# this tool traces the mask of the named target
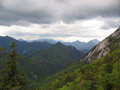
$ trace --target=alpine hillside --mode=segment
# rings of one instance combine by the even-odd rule
[[[26,59],[28,59],[26,63],[26,61],[22,61],[24,62],[21,64],[23,70],[28,73],[27,75],[31,78],[35,79],[33,80],[38,80],[42,79],[47,76],[62,70],[66,67],[78,61],[84,56],[84,53],[81,52],[75,48],[71,46],[66,46],[63,44],[59,42],[49,48],[38,52],[35,54],[33,54],[35,55]]]
[[[120,88],[120,29],[119,27],[116,31],[101,42],[95,47],[79,62],[67,68],[61,72],[58,73],[52,76],[47,78],[43,81],[40,83],[36,83],[26,88],[31,88],[39,90],[119,90]]]

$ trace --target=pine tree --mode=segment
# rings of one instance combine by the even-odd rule
[[[18,66],[18,60],[20,57],[19,53],[18,55],[16,48],[15,50],[16,46],[16,43],[14,42],[13,41],[9,47],[10,51],[11,52],[7,55],[7,59],[6,68],[5,66],[2,76],[3,74],[2,81],[2,87],[6,89],[20,88],[25,85],[26,85],[26,80],[23,73],[19,71]]]
[[[0,51],[3,51],[4,48],[0,47]]]

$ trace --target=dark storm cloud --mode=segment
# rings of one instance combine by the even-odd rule
[[[88,7],[90,6],[87,7],[87,5],[85,5],[87,8],[81,6],[82,7],[78,7],[78,9],[74,11],[71,12],[73,13],[68,14],[63,17],[63,21],[64,20],[68,22],[71,22],[75,20],[85,19],[89,19],[94,18],[99,16],[105,18],[103,19],[110,17],[108,18],[120,17],[120,0],[113,0],[115,1],[111,4],[108,4],[108,6],[102,6],[103,3],[104,3],[104,0],[100,0],[103,1],[102,3],[97,3],[96,1],[98,0],[96,0],[93,5],[93,7]],[[109,1],[107,0],[105,0],[107,1]],[[112,0],[109,0],[110,1]],[[97,5],[99,6],[96,6]]]
[[[16,25],[14,24],[21,25],[26,25],[32,23],[44,24],[45,23],[54,23],[60,20],[61,20],[68,23],[71,22],[75,21],[77,20],[94,18],[98,16],[105,17],[120,17],[120,0],[1,0],[0,3],[0,24],[3,25]]]
[[[15,12],[3,9],[0,9],[0,24],[3,25],[16,25],[14,24],[20,25],[18,24],[22,25],[20,24],[34,23],[48,23],[56,21],[55,20],[53,16],[46,12],[42,11],[38,12],[28,13]],[[27,23],[22,23],[25,22]]]

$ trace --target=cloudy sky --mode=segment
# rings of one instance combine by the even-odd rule
[[[37,39],[51,39],[69,41],[73,41],[77,40],[84,41],[88,41],[92,39],[96,39],[101,40],[103,39],[117,29],[120,25],[120,0],[0,0],[0,36],[5,36],[7,35],[15,38],[18,39],[32,40]]]

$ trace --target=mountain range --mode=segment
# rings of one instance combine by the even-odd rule
[[[90,41],[90,42],[86,44],[86,43],[78,41],[76,42],[70,42],[72,43],[66,42],[56,42],[56,41],[53,43],[50,42],[55,40],[39,41],[28,42],[23,40],[17,40],[11,37],[7,36],[2,37],[1,35],[0,40],[0,46],[6,48],[6,52],[4,53],[10,52],[9,51],[7,48],[8,48],[10,43],[13,41],[15,41],[17,46],[16,48],[18,52],[18,53],[23,55],[23,57],[20,61],[19,68],[20,68],[25,72],[27,77],[34,80],[40,80],[45,77],[52,74],[62,70],[68,66],[78,61],[84,56],[86,52],[85,52],[78,50],[74,47],[72,46],[78,46],[83,44],[84,43],[84,46],[88,44],[90,45],[87,45],[92,47],[88,48],[94,47],[90,44],[94,45],[98,43],[98,42],[96,43],[94,42],[98,40]],[[5,53],[4,55],[2,55],[0,61],[1,59],[1,68],[4,63],[4,61],[3,57],[5,57]],[[86,49],[88,49],[87,47]]]
[[[62,42],[66,45],[70,45],[75,47],[79,50],[84,52],[85,53],[86,53],[99,43],[100,42],[96,39],[92,40],[86,43],[85,42],[81,42],[78,40],[74,42]]]
[[[39,40],[35,40],[31,42],[47,42],[53,44],[58,43],[56,42],[60,42],[66,45],[70,45],[73,46],[79,50],[84,52],[85,53],[86,53],[96,45],[100,42],[96,39],[91,40],[88,42],[82,42],[78,40],[77,40],[73,42],[65,42],[60,40],[46,39],[37,39]]]
[[[1,68],[3,67],[5,62],[4,58],[9,51],[10,50],[7,50],[8,47],[11,42],[14,41],[16,42],[17,48],[16,48],[18,52],[19,53],[23,55],[23,58],[20,59],[19,68],[25,72],[27,77],[30,79],[35,80],[40,80],[46,77],[47,76],[57,72],[74,63],[84,56],[84,53],[76,49],[75,47],[71,46],[67,46],[59,42],[55,44],[54,45],[46,42],[33,42],[19,41],[13,38],[6,36],[8,37],[0,37],[0,45],[5,48],[6,48],[6,52],[3,53],[5,54],[1,54],[1,58],[0,59],[1,63]]]
[[[24,55],[28,54],[33,55],[31,54],[41,50],[48,48],[53,45],[57,43],[58,42],[60,42],[64,44],[64,45],[68,45],[68,46],[70,45],[83,52],[86,53],[96,45],[100,42],[96,39],[90,41],[86,43],[84,42],[80,42],[79,40],[72,42],[67,42],[61,41],[50,39],[41,39],[28,42],[29,41],[21,40],[22,39],[17,40],[9,36],[3,36],[5,37],[0,36],[0,46],[7,48],[8,48],[8,45],[13,41],[15,41],[18,46],[17,47],[18,52],[23,55]],[[31,51],[32,53],[30,53]]]
[[[8,48],[10,43],[14,41],[16,42],[17,46],[17,48],[16,48],[20,54],[25,55],[30,55],[28,54],[32,55],[32,53],[35,53],[42,50],[50,47],[51,45],[52,47],[52,44],[45,42],[32,42],[20,41],[8,36],[2,37],[1,35],[0,40],[0,46],[5,47],[3,48]]]
[[[60,72],[54,75],[47,78],[43,81],[40,83],[33,84],[30,88],[41,90],[119,90],[120,88],[120,29],[119,27],[116,31],[106,38],[101,42],[97,45],[91,50],[89,52],[86,56],[77,63],[73,65],[72,65]],[[32,86],[36,85],[36,87],[35,88]]]

